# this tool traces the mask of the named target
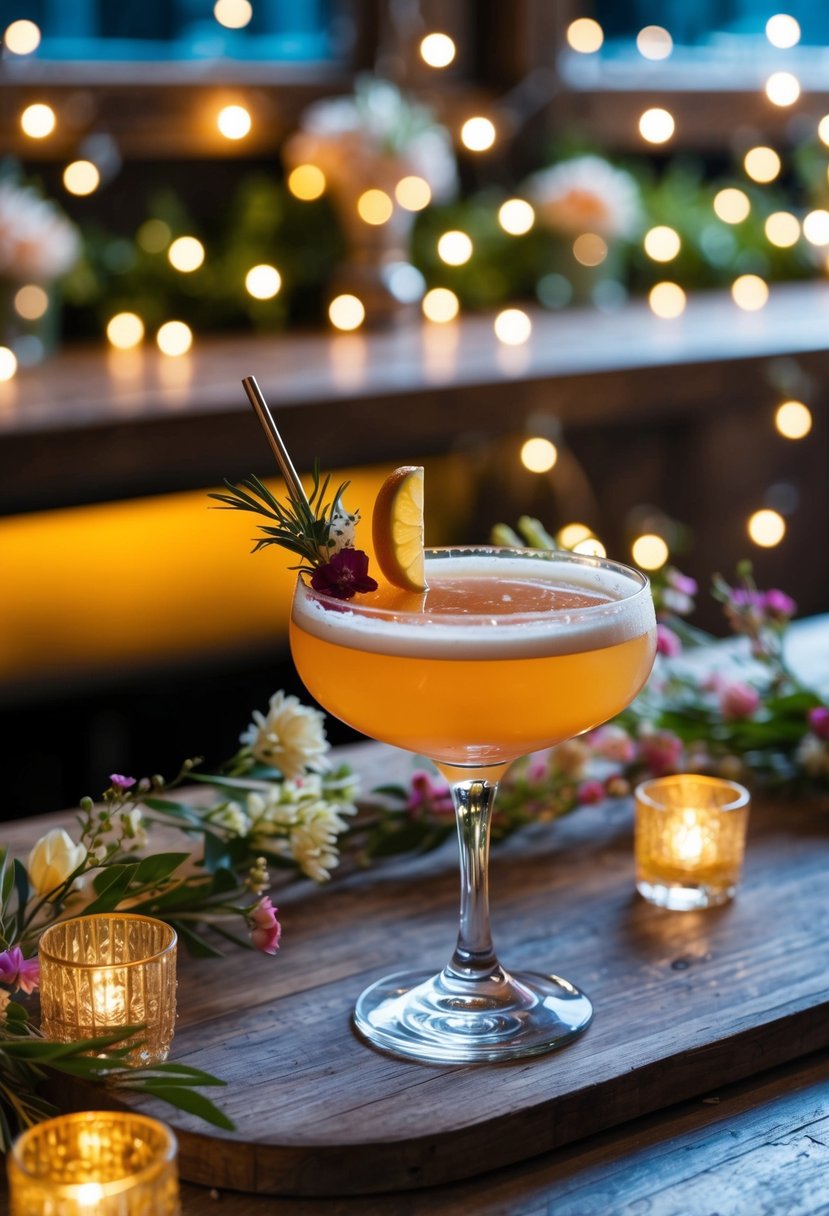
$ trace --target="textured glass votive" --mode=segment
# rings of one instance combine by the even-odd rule
[[[677,774],[644,782],[636,788],[635,850],[636,884],[638,891],[653,904],[674,910],[689,910],[726,903],[735,893],[742,866],[750,801],[749,793],[744,787],[732,781],[694,774]]]
[[[112,1032],[130,1025],[142,1026],[126,1062],[137,1065],[162,1061],[167,1057],[174,1034],[176,1010],[176,932],[162,921],[138,915],[113,913],[74,918],[51,926],[41,936],[39,948],[40,967],[41,1029],[46,1038],[62,1042],[71,1042]]]
[[[7,1163],[12,1216],[125,1216],[176,1216],[180,1211],[176,1163],[177,1145],[173,1133],[163,1123],[133,1112],[86,1112],[61,1116],[36,1125],[21,1135],[10,1150]]]

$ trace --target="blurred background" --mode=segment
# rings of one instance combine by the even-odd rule
[[[207,493],[227,478],[273,475],[272,458],[241,391],[241,376],[256,374],[302,472],[315,461],[351,484],[345,503],[369,516],[378,484],[399,463],[426,465],[429,543],[485,541],[495,523],[537,517],[562,547],[609,554],[653,571],[672,564],[702,584],[750,557],[761,585],[787,589],[805,616],[829,609],[829,578],[821,532],[829,507],[825,402],[829,313],[829,9],[817,0],[777,5],[763,0],[584,0],[0,0],[0,728],[5,818],[67,806],[105,786],[109,772],[172,774],[186,755],[217,764],[234,751],[239,733],[278,687],[301,693],[286,650],[291,575],[280,551],[249,556],[255,521],[210,509]],[[719,631],[718,607],[703,596],[698,623]]]

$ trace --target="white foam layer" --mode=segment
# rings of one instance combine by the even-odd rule
[[[485,576],[549,582],[558,587],[595,594],[608,600],[586,608],[552,611],[542,614],[488,617],[399,614],[360,606],[359,597],[329,608],[299,583],[292,610],[293,623],[312,635],[341,646],[378,653],[425,658],[500,659],[537,657],[567,654],[607,647],[644,635],[655,627],[654,612],[649,590],[624,571],[554,559],[517,558],[509,560],[479,555],[426,560],[427,581],[434,583],[440,579]]]

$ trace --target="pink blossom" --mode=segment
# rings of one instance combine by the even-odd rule
[[[124,776],[120,774],[111,774],[109,779],[112,787],[123,793],[127,791],[136,784],[136,779],[132,777]]]
[[[666,571],[666,584],[683,595],[690,597],[696,594],[698,590],[698,585],[696,580],[682,573],[675,568],[671,568]]]
[[[577,800],[580,804],[587,805],[598,803],[604,800],[607,795],[604,785],[599,780],[589,780],[582,783],[577,790]]]
[[[363,593],[377,590],[378,584],[368,573],[369,558],[364,551],[349,548],[345,548],[332,555],[328,562],[316,568],[310,580],[313,589],[323,594],[340,599],[351,599],[357,593]]]
[[[274,955],[278,949],[281,935],[281,926],[276,917],[277,909],[273,907],[270,897],[264,896],[249,913],[249,921],[251,928],[250,936],[253,945],[261,951],[267,954]]]
[[[417,771],[412,777],[406,811],[415,816],[434,814],[435,815],[452,815],[454,811],[451,793],[446,783],[441,780],[434,780],[427,771]]]
[[[39,986],[40,976],[39,962],[37,958],[25,959],[20,947],[14,947],[0,954],[0,982],[14,990],[19,989],[28,995]]]
[[[820,705],[809,710],[807,716],[810,730],[814,735],[823,740],[829,740],[829,708]]]
[[[772,589],[765,592],[763,599],[763,605],[768,615],[775,619],[788,620],[795,614],[797,606],[794,600],[780,589]]]
[[[657,636],[656,647],[658,653],[670,658],[678,656],[682,651],[682,644],[680,639],[676,633],[666,625],[659,623],[657,626]]]
[[[661,775],[677,771],[683,754],[683,744],[680,738],[670,731],[664,730],[643,734],[639,740],[640,757],[650,771],[656,775]]]
[[[706,692],[719,694],[725,686],[726,682],[721,674],[717,671],[711,671],[700,684],[701,689]]]
[[[630,763],[634,760],[636,753],[636,743],[622,727],[613,725],[608,725],[598,729],[588,736],[588,740],[595,754],[600,757],[614,763],[625,765]]]
[[[721,711],[725,720],[737,720],[749,717],[756,712],[760,704],[760,696],[756,689],[742,682],[737,682],[723,686],[719,694],[719,701]]]

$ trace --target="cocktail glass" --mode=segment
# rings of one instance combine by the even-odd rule
[[[655,618],[648,582],[640,573],[612,561],[565,553],[492,547],[426,550],[427,594],[385,590],[345,602],[318,594],[300,577],[292,607],[291,644],[295,665],[308,691],[333,715],[368,736],[431,758],[450,784],[456,812],[460,852],[460,919],[456,949],[442,972],[397,973],[378,980],[358,998],[355,1025],[368,1042],[392,1054],[433,1062],[474,1062],[537,1054],[558,1047],[586,1029],[593,1015],[590,1000],[566,979],[546,974],[507,972],[496,959],[489,925],[488,876],[489,829],[499,778],[512,760],[563,741],[609,719],[629,703],[647,680],[655,653]]]

